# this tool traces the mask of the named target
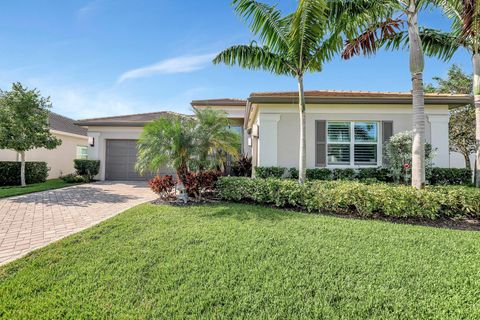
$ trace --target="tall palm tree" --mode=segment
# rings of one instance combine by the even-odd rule
[[[235,159],[239,157],[241,144],[240,135],[230,129],[230,124],[225,112],[211,109],[195,109],[194,111],[198,124],[196,139],[196,143],[198,150],[198,167],[201,172],[204,168],[210,166],[219,166],[224,167],[228,154]]]
[[[423,30],[421,35],[424,40],[424,46],[426,54],[439,57],[448,61],[459,48],[464,48],[472,55],[473,77],[473,90],[476,119],[476,164],[475,181],[476,187],[480,187],[480,5],[479,1],[471,0],[443,0],[438,2],[445,12],[452,20],[451,32],[443,32],[436,30]]]
[[[331,17],[332,11],[328,0],[299,0],[296,10],[292,13],[284,17],[276,7],[252,0],[233,0],[235,11],[247,21],[253,34],[259,37],[261,46],[255,42],[245,45],[238,45],[225,49],[214,58],[213,63],[217,64],[222,63],[229,65],[236,65],[248,69],[262,69],[278,75],[288,75],[296,78],[298,86],[298,104],[300,131],[299,148],[299,182],[304,183],[306,175],[306,130],[304,84],[304,75],[309,72],[320,72],[324,63],[332,58],[334,54],[340,52],[343,42],[339,31],[332,28]]]
[[[372,9],[378,13],[372,14],[369,18],[368,14],[373,10],[365,10],[365,21],[369,23],[360,35],[348,41],[342,55],[343,59],[348,59],[355,55],[361,54],[370,55],[376,52],[380,47],[385,46],[388,48],[398,48],[400,35],[406,35],[406,43],[409,49],[410,61],[410,70],[412,83],[413,111],[413,132],[412,155],[412,186],[419,189],[423,188],[425,184],[425,120],[423,74],[424,68],[424,56],[418,23],[418,11],[429,3],[423,0],[387,0]]]

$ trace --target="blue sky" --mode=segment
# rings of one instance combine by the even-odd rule
[[[189,102],[193,99],[220,98],[246,98],[252,91],[269,91],[296,90],[295,79],[280,77],[261,71],[250,71],[232,67],[211,65],[210,60],[214,54],[231,45],[251,42],[252,38],[246,25],[233,13],[230,0],[91,0],[44,0],[0,1],[0,89],[8,89],[13,81],[20,81],[30,87],[36,87],[45,95],[51,96],[54,111],[73,118],[82,118],[164,110],[188,112],[190,108]],[[382,52],[373,57],[343,61],[337,58],[325,65],[323,72],[306,76],[305,89],[367,90],[374,91],[410,91],[410,79],[407,52]],[[431,58],[426,61],[425,80],[429,83],[434,75],[444,76],[451,63],[457,63],[467,71],[471,71],[469,54],[460,50],[448,64]],[[437,10],[421,14],[420,24],[446,30],[450,24]],[[296,5],[296,0],[282,0],[280,8],[286,12]]]

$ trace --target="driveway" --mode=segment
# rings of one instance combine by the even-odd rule
[[[0,199],[0,264],[14,260],[36,249],[81,230],[85,229],[138,204],[153,200],[158,197],[147,187],[146,183],[124,182],[99,182],[93,183],[8,198]]]

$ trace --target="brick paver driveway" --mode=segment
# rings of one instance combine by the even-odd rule
[[[146,183],[116,182],[100,182],[41,192],[8,198],[0,199],[0,264],[16,259],[35,249],[71,234],[87,228],[138,204],[155,199],[156,195],[147,187]]]

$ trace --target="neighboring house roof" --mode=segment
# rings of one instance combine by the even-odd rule
[[[78,135],[87,136],[87,129],[86,129],[75,124],[75,120],[68,118],[53,112],[49,112],[49,125],[52,130],[60,131],[64,132]]]
[[[411,103],[413,95],[409,92],[381,92],[359,91],[316,90],[312,91],[305,91],[306,103],[396,103]],[[252,103],[290,103],[298,101],[298,92],[258,92],[250,94],[248,101]],[[472,95],[458,94],[425,93],[425,103],[430,104],[466,104],[474,102]]]
[[[223,99],[217,99],[197,100],[193,100],[191,103],[192,106],[245,106],[247,102],[247,100],[241,99],[221,98]]]
[[[116,126],[139,127],[143,126],[148,123],[159,118],[175,115],[182,115],[174,112],[164,111],[159,112],[143,113],[136,114],[108,117],[96,118],[84,119],[76,121],[75,123],[80,126]]]

